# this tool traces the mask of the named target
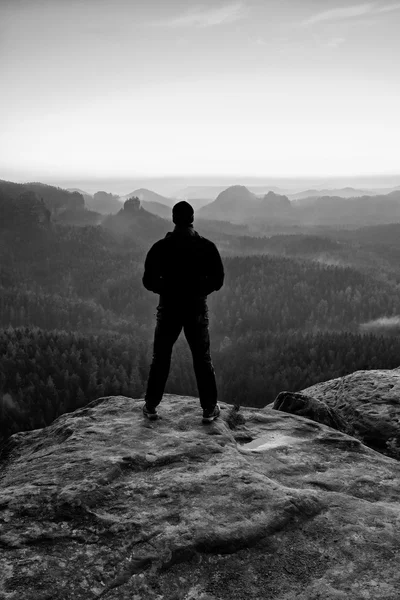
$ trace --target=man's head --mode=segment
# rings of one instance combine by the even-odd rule
[[[192,206],[187,202],[185,201],[181,201],[173,206],[172,213],[172,219],[175,224],[179,226],[188,226],[192,224],[194,219],[194,210]]]

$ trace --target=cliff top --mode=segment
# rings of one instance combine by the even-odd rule
[[[97,399],[85,408],[64,415],[45,429],[15,434],[2,450],[0,479],[0,598],[10,600],[77,600],[103,597],[112,600],[137,599],[178,600],[237,600],[265,598],[281,600],[397,599],[400,580],[398,567],[400,508],[400,463],[363,445],[360,441],[320,423],[272,409],[243,408],[237,415],[230,406],[221,403],[222,417],[209,426],[202,425],[199,399],[166,395],[160,407],[161,420],[151,423],[142,417],[143,401],[117,396]]]

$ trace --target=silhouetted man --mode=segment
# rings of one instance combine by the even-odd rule
[[[143,284],[149,290],[160,295],[154,339],[153,357],[149,375],[143,410],[144,415],[151,420],[158,419],[158,414],[156,408],[161,402],[170,367],[172,349],[183,327],[184,332],[192,353],[193,363],[203,415],[203,423],[209,423],[219,416],[220,409],[217,403],[217,391],[214,368],[211,360],[208,322],[207,295],[221,288],[224,280],[224,270],[219,253],[214,243],[201,236],[193,229],[194,211],[189,203],[183,201],[176,204],[172,210],[172,218],[175,225],[175,229],[153,245],[146,257]]]

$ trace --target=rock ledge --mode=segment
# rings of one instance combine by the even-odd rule
[[[199,399],[166,395],[160,407],[161,420],[150,424],[141,414],[143,401],[122,397],[102,398],[75,412],[61,416],[48,428],[14,435],[2,450],[0,478],[0,600],[79,600],[104,597],[108,599],[209,600],[275,599],[279,600],[366,599],[398,600],[400,577],[398,566],[400,546],[400,463],[365,447],[359,440],[308,419],[275,411],[271,408],[240,410],[246,422],[228,426],[231,407],[222,403],[222,417],[209,426],[202,425]]]

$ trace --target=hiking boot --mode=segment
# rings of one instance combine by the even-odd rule
[[[144,416],[148,418],[150,420],[156,420],[160,417],[159,416],[156,409],[148,406],[146,403],[143,407],[143,412]]]
[[[202,422],[205,423],[210,423],[217,418],[220,414],[220,409],[218,404],[217,404],[211,409],[204,409],[203,412],[203,417]]]

